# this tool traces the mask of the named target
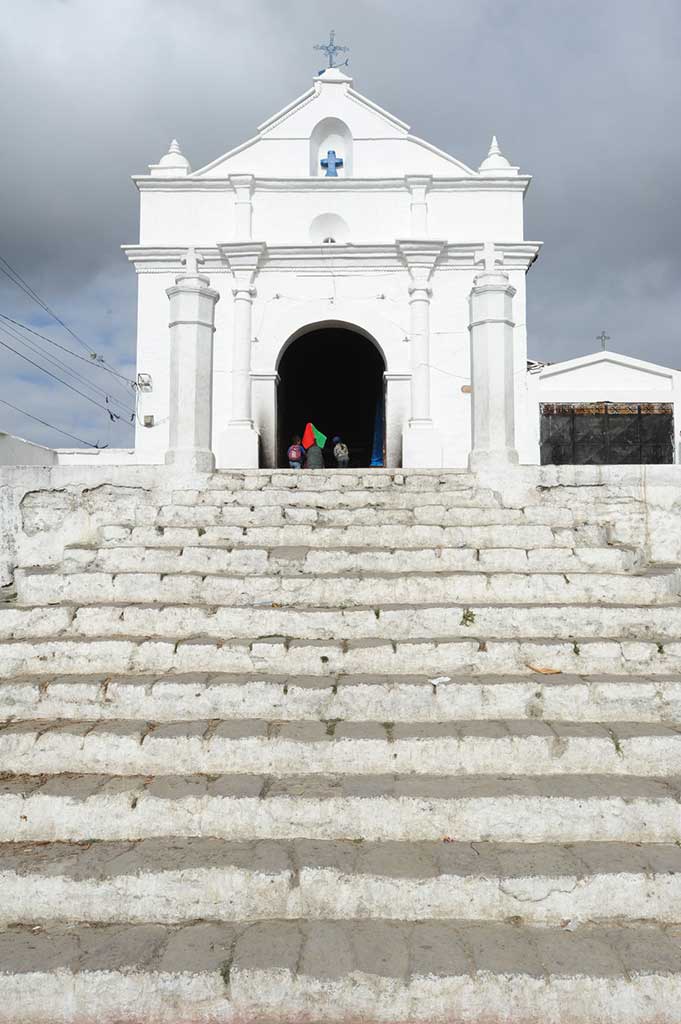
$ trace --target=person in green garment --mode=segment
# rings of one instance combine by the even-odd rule
[[[325,467],[323,455],[323,448],[328,438],[310,422],[308,422],[305,429],[302,442],[306,452],[304,469],[321,469]]]

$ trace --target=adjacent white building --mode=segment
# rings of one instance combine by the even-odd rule
[[[140,388],[134,453],[120,453],[120,461],[179,464],[200,469],[283,465],[289,439],[311,419],[326,435],[342,434],[357,465],[460,467],[478,462],[611,461],[624,444],[626,461],[675,461],[674,410],[679,397],[679,372],[607,352],[551,366],[527,365],[526,278],[542,244],[524,238],[523,206],[530,179],[503,156],[495,138],[479,168],[473,169],[412,134],[408,126],[356,91],[349,75],[333,67],[319,74],[308,91],[262,124],[253,138],[194,172],[176,141],[148,174],[133,178],[140,195],[140,242],[123,247],[138,276],[137,370]],[[63,451],[54,457],[59,462],[83,461],[85,453]]]

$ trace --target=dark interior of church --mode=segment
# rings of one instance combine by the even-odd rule
[[[291,437],[295,434],[302,436],[306,423],[310,421],[329,438],[323,451],[326,466],[334,466],[331,438],[339,434],[349,448],[351,468],[384,465],[384,361],[376,346],[360,333],[344,328],[331,327],[311,331],[296,339],[285,352],[279,364],[278,409],[278,461],[280,466],[288,466],[286,454]]]

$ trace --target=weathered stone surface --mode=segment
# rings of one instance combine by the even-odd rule
[[[6,567],[0,629],[0,1021],[116,1024],[287,1021],[506,1021],[510,1024],[565,1024],[568,1006],[571,1024],[679,1024],[681,1002],[681,749],[681,487],[675,467],[569,468],[524,468],[484,482],[466,473],[248,471],[182,479],[150,466],[78,473],[59,468],[0,473]]]

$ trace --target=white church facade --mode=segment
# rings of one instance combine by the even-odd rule
[[[542,245],[524,238],[523,207],[530,179],[504,157],[495,139],[477,171],[411,134],[408,126],[357,92],[350,77],[337,67],[318,74],[309,90],[263,124],[254,138],[194,172],[176,142],[147,175],[133,178],[140,195],[140,242],[123,248],[138,278],[137,372],[138,402],[134,452],[57,451],[52,462],[99,461],[175,464],[198,470],[284,466],[289,439],[311,421],[327,435],[339,434],[348,442],[354,466],[462,467],[479,462],[678,462],[678,429],[681,425],[681,373],[608,351],[550,366],[527,362],[526,279]]]

